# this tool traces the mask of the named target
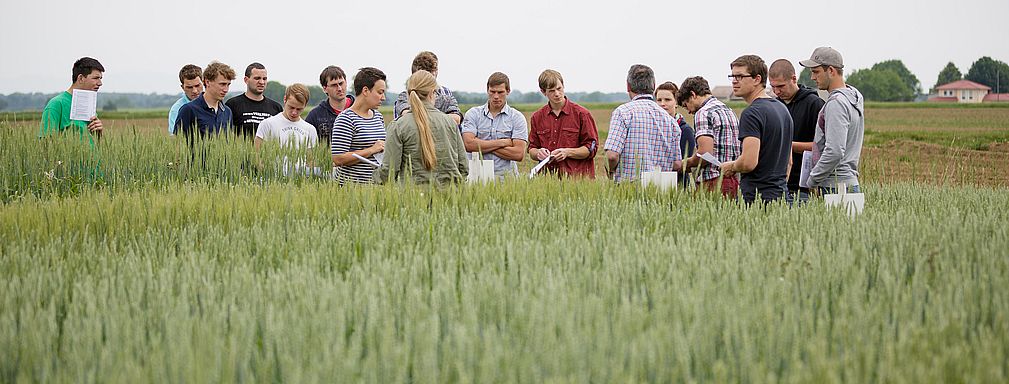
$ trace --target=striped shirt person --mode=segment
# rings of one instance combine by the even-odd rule
[[[346,110],[338,116],[333,125],[330,148],[333,156],[365,150],[373,146],[380,140],[386,140],[386,133],[382,114],[376,110],[371,118],[362,117],[352,110]],[[355,164],[337,167],[337,179],[343,185],[346,181],[369,184],[373,182],[373,173],[375,168],[371,165],[364,162],[358,162]],[[377,162],[375,154],[365,157],[369,160]]]
[[[360,156],[372,162],[381,163],[381,154],[384,150],[386,135],[383,116],[377,109],[385,99],[386,83],[386,76],[381,70],[370,67],[360,68],[353,81],[356,97],[352,106],[340,113],[334,122],[330,142],[330,147],[333,163],[336,168],[336,177],[341,186],[349,182],[364,184],[374,183],[375,166],[359,158]]]

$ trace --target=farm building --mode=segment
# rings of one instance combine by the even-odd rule
[[[1001,101],[1009,101],[1009,94],[999,94],[991,93],[991,88],[982,84],[966,80],[960,80],[936,87],[937,94],[931,95],[928,100],[934,102],[944,102],[975,103]]]

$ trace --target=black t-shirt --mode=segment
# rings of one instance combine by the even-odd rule
[[[760,146],[757,167],[750,172],[741,174],[740,181],[740,187],[745,202],[753,202],[756,198],[756,193],[760,194],[762,200],[769,201],[779,199],[785,191],[786,185],[786,176],[791,149],[791,140],[793,133],[792,120],[785,105],[776,99],[766,98],[757,98],[742,112],[739,122],[739,141],[747,137],[754,137],[760,140]]]
[[[232,110],[233,127],[234,131],[241,136],[248,138],[253,138],[260,122],[283,111],[283,107],[277,102],[265,97],[259,101],[254,101],[250,99],[244,93],[229,99],[225,104]]]

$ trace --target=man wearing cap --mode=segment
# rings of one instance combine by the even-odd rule
[[[807,202],[809,195],[808,188],[799,186],[803,152],[812,150],[815,129],[818,115],[824,103],[815,90],[797,83],[795,68],[788,59],[778,59],[772,63],[769,68],[768,77],[772,90],[779,100],[784,103],[793,121],[793,133],[791,147],[792,155],[792,164],[787,181],[788,192],[785,200],[790,203],[796,200],[801,204]]]
[[[823,193],[836,193],[839,185],[846,185],[849,192],[859,193],[858,167],[864,132],[864,98],[858,90],[850,85],[845,84],[843,77],[843,62],[841,54],[831,47],[819,47],[814,50],[809,60],[802,60],[799,64],[811,70],[811,79],[817,83],[818,88],[829,92],[828,99],[818,115],[814,138],[813,153],[814,166],[810,173],[808,184],[811,189],[817,187]]]

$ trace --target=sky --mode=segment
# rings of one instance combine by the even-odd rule
[[[189,2],[150,0],[33,1],[3,0],[0,9],[0,93],[62,91],[70,85],[72,63],[81,56],[95,57],[106,67],[102,92],[179,93],[178,70],[189,62],[203,67],[214,59],[230,65],[240,74],[231,91],[243,91],[242,72],[253,60],[265,64],[270,79],[285,83],[318,84],[318,75],[326,65],[339,65],[352,77],[358,67],[373,66],[386,72],[391,90],[402,90],[414,55],[426,49],[439,55],[439,82],[455,90],[482,92],[489,74],[499,70],[510,76],[513,90],[536,91],[538,73],[548,68],[562,72],[568,92],[584,91],[623,92],[629,65],[640,63],[654,68],[658,82],[670,80],[680,84],[685,77],[703,75],[712,86],[728,85],[729,62],[743,54],[758,54],[768,63],[782,57],[796,62],[807,58],[816,46],[832,46],[843,54],[846,72],[866,68],[880,61],[898,58],[919,78],[925,91],[935,83],[939,71],[951,60],[965,74],[975,59],[986,55],[1009,63],[1009,28],[1005,23],[1009,0],[912,1],[678,1],[596,0],[420,1],[386,0],[364,1],[221,1]]]

